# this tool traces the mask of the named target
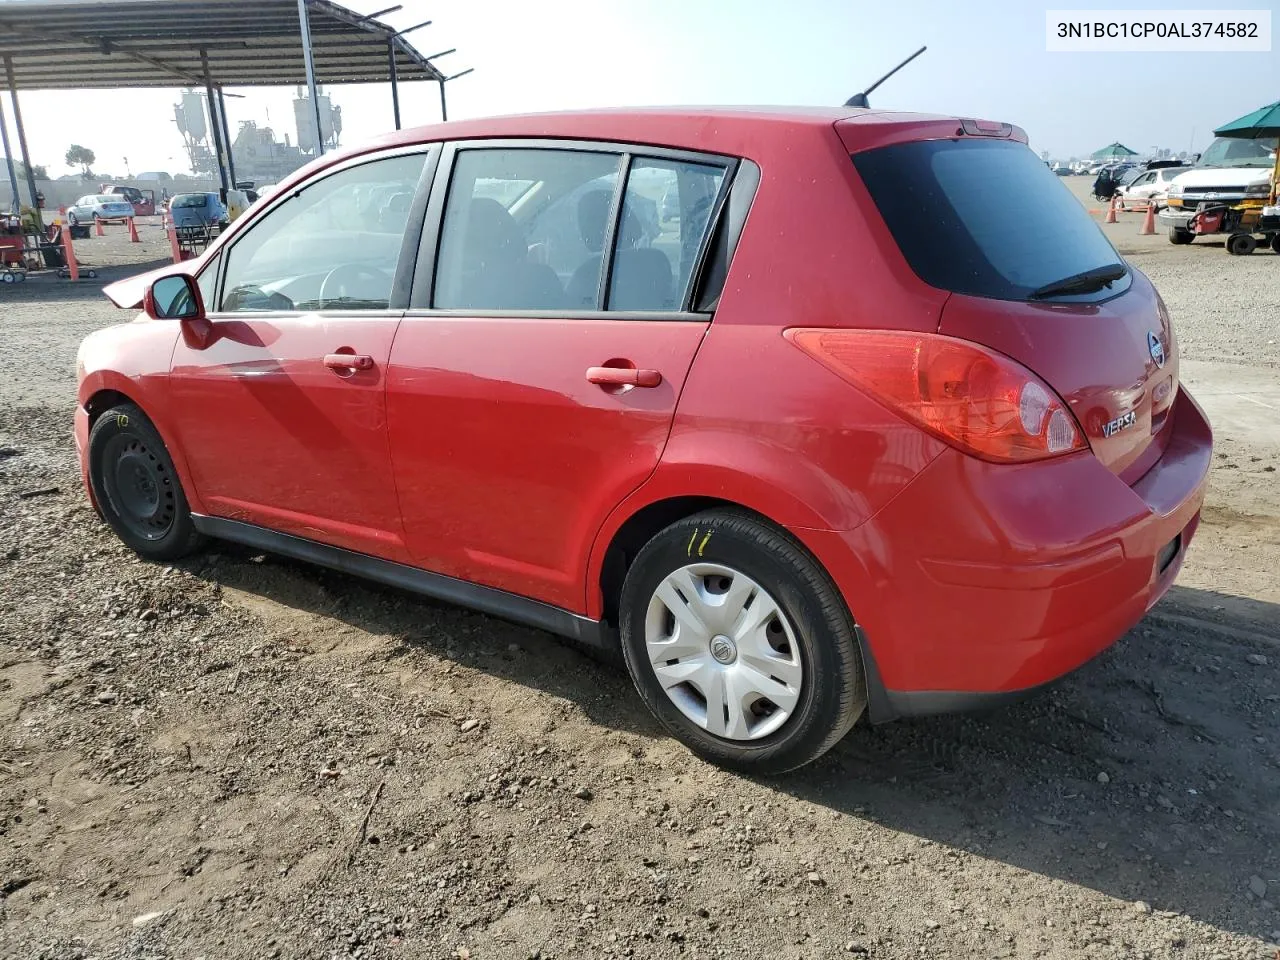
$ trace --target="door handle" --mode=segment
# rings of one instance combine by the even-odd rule
[[[374,366],[373,358],[368,355],[338,353],[325,355],[323,359],[324,365],[330,369],[342,371],[355,370],[368,370]]]
[[[586,377],[589,382],[604,386],[630,386],[650,388],[659,386],[662,381],[662,375],[658,370],[615,367],[592,367],[587,370]]]

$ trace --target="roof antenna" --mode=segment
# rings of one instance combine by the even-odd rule
[[[925,51],[927,47],[923,46],[916,51],[870,86],[864,91],[853,96],[846,101],[844,106],[848,107],[869,108],[868,95],[889,78]]]

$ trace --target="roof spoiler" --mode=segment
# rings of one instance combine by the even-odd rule
[[[925,51],[928,46],[923,46],[916,51],[871,85],[866,90],[851,97],[845,102],[844,106],[848,107],[865,108],[869,107],[868,95],[889,78]]]

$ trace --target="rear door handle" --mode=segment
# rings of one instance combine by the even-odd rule
[[[650,388],[659,386],[662,381],[662,375],[658,370],[614,367],[592,367],[587,370],[586,377],[589,382],[600,385],[630,386]]]
[[[341,371],[354,370],[368,370],[374,366],[373,358],[368,355],[338,353],[325,355],[322,361],[327,368]]]

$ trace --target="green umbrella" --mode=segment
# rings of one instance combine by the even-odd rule
[[[1094,160],[1106,160],[1123,159],[1132,156],[1137,156],[1136,152],[1117,142],[1115,142],[1110,145],[1094,152],[1090,158]]]
[[[1263,139],[1280,138],[1280,101],[1276,101],[1241,117],[1215,130],[1214,136],[1244,139]],[[1276,165],[1272,178],[1272,188],[1268,203],[1276,204],[1278,184],[1280,184],[1280,144],[1277,144],[1277,156]]]

